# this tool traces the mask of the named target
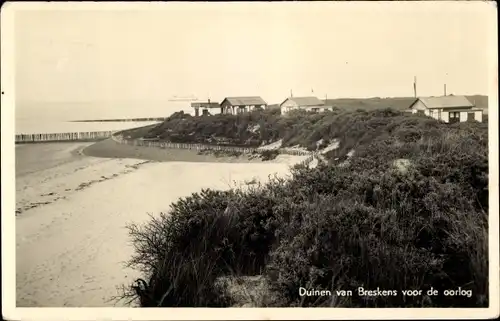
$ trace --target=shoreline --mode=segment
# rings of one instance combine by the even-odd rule
[[[221,154],[217,155],[217,151],[201,151],[187,149],[167,148],[168,149],[121,144],[110,138],[96,143],[82,142],[65,142],[38,144],[20,144],[16,150],[16,216],[37,207],[42,207],[67,198],[85,186],[92,185],[116,177],[122,173],[113,169],[114,164],[131,163],[127,167],[137,163],[162,163],[211,164],[217,164],[250,166],[252,164],[272,167],[281,164],[290,166],[307,161],[308,156],[280,154],[275,159],[265,160],[252,154],[230,155]],[[96,177],[92,172],[93,166],[106,167],[108,163],[110,168],[98,170],[102,173]],[[80,182],[75,186],[69,182],[76,178]],[[86,177],[79,177],[81,172],[89,172]]]

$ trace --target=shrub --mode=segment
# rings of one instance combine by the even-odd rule
[[[309,114],[299,111],[284,117],[257,112],[238,118],[210,117],[210,122],[223,124],[218,128],[198,127],[205,137],[222,134],[230,127],[236,140],[249,136],[273,140],[280,137],[285,145],[316,146],[316,141],[340,140],[340,147],[329,154],[330,159],[339,158],[339,162],[321,163],[314,168],[298,164],[291,169],[292,179],[271,179],[268,183],[243,190],[217,191],[205,190],[172,204],[170,213],[161,215],[142,227],[133,225],[130,230],[137,252],[129,264],[140,269],[147,279],[137,292],[144,306],[227,306],[233,304],[215,280],[224,275],[265,275],[278,306],[411,307],[483,307],[488,305],[488,229],[487,222],[488,200],[488,124],[470,123],[448,125],[422,116],[406,115],[390,110]],[[334,290],[352,290],[358,288],[396,290],[399,295],[369,298],[354,295],[346,298],[332,297],[300,297],[298,287]],[[443,297],[442,290],[459,288],[472,291],[472,297]],[[402,290],[423,290],[424,295],[412,297],[402,295]],[[355,153],[344,166],[337,166],[353,148]],[[440,291],[440,295],[428,297],[424,292],[431,287]],[[277,151],[265,151],[268,158],[277,155]],[[395,165],[395,161],[405,165],[404,170]]]
[[[262,160],[266,161],[275,159],[279,154],[279,151],[277,150],[265,150],[261,152]]]
[[[227,246],[227,239],[238,237],[232,233],[234,221],[222,214],[234,195],[233,193],[205,190],[182,199],[172,205],[169,213],[162,213],[158,216],[152,216],[150,221],[141,227],[135,224],[129,225],[129,230],[135,250],[135,254],[129,262],[129,266],[138,269],[145,275],[148,282],[143,282],[143,288],[139,291],[131,287],[128,296],[138,296],[142,306],[148,307],[161,306],[223,306],[229,304],[221,289],[215,287],[215,278],[219,275],[224,273],[226,266],[220,262],[226,260],[230,257],[231,248]]]
[[[131,286],[125,296],[130,297],[139,297],[142,306],[228,306],[231,302],[216,282],[218,277],[230,274],[247,275],[260,274],[266,262],[269,250],[274,241],[275,227],[271,209],[278,200],[270,189],[259,186],[246,192],[240,190],[222,191],[204,190],[200,193],[195,193],[172,204],[170,212],[151,217],[151,221],[142,226],[131,224],[129,229],[135,249],[135,254],[128,265],[141,271],[149,281],[143,281],[143,289],[138,292]],[[275,179],[274,184],[282,184],[280,180]]]
[[[267,274],[279,275],[278,280],[270,281],[275,292],[283,294],[282,306],[329,306],[333,303],[329,297],[301,297],[298,291],[299,287],[334,290],[355,289],[359,287],[397,290],[400,295],[393,297],[379,297],[368,300],[355,294],[346,305],[350,306],[370,307],[469,306],[474,306],[487,304],[484,298],[487,281],[476,282],[476,277],[488,275],[485,263],[487,240],[483,236],[487,228],[486,214],[475,210],[468,198],[463,196],[458,185],[437,182],[434,178],[415,173],[408,177],[391,171],[378,176],[368,173],[326,176],[335,177],[330,186],[337,189],[343,179],[345,191],[331,194],[317,194],[306,202],[288,204],[288,213],[279,226],[279,246],[272,252]],[[406,297],[401,295],[403,289],[427,289],[431,287],[438,289],[441,295],[432,298],[424,296]],[[470,298],[451,298],[442,295],[443,290],[459,287],[473,290],[474,295]],[[320,184],[327,190],[327,178]],[[464,233],[472,237],[463,237]]]

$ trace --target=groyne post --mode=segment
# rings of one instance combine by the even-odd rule
[[[95,141],[108,138],[112,136],[114,132],[112,131],[102,131],[98,132],[79,132],[57,133],[47,133],[25,134],[15,134],[15,143],[25,143],[48,142],[78,141]]]

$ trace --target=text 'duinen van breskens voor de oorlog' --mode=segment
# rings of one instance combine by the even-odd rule
[[[383,297],[403,295],[406,296],[420,296],[422,295],[435,296],[441,293],[445,296],[465,296],[470,298],[472,295],[472,290],[467,290],[460,287],[456,289],[448,289],[443,291],[439,291],[433,288],[425,290],[417,289],[402,290],[402,291],[395,290],[381,289],[378,287],[375,289],[366,289],[362,287],[359,287],[355,290],[329,290],[309,288],[299,287],[299,296],[351,296],[355,295],[373,297]]]

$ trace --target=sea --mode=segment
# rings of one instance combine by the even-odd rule
[[[175,112],[182,111],[186,113],[193,114],[189,101],[141,102],[128,102],[27,102],[15,104],[15,134],[55,133],[74,132],[107,131],[121,130],[145,126],[158,123],[154,121],[114,122],[73,122],[79,120],[94,120],[140,118],[167,117]]]

